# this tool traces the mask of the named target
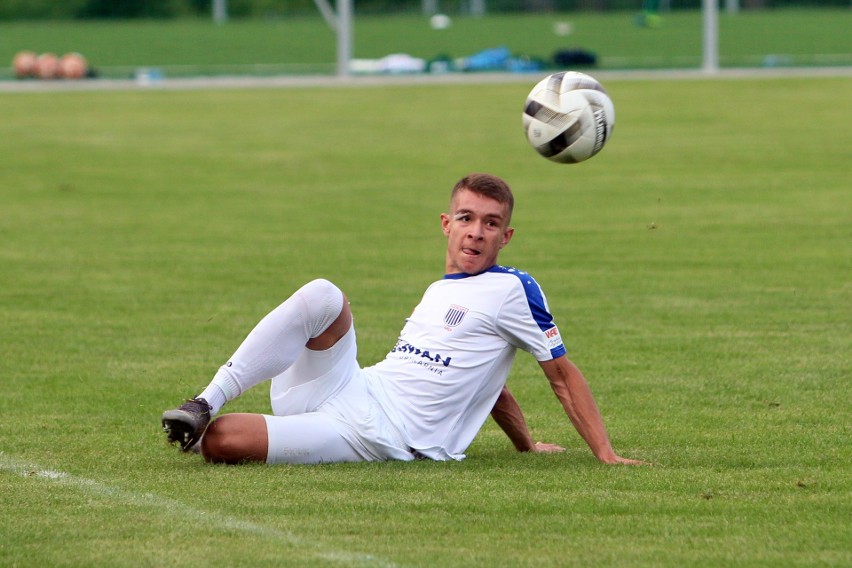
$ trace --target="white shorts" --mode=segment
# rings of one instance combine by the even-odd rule
[[[358,365],[355,331],[353,326],[347,334],[328,350],[316,351],[305,349],[294,364],[285,372],[272,380],[270,394],[273,416],[265,415],[268,434],[268,448],[267,463],[319,463],[355,461],[413,460],[414,455],[405,443],[397,428],[393,425],[371,393],[363,372]]]

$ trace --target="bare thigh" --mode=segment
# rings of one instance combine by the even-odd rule
[[[235,464],[250,461],[266,462],[268,450],[268,436],[266,422],[262,414],[235,413],[224,415],[210,423],[201,441],[201,452],[208,462]]]

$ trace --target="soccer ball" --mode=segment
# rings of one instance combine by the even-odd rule
[[[552,74],[540,81],[529,93],[523,110],[523,125],[528,141],[537,152],[549,160],[560,163],[576,163],[589,159],[600,151],[611,136],[614,127],[615,115],[613,103],[600,83],[591,76],[577,72],[569,71]]]
[[[13,68],[17,78],[27,78],[35,75],[37,56],[34,52],[25,50],[17,53],[13,59]]]
[[[58,77],[59,73],[59,59],[55,54],[48,52],[38,56],[36,60],[35,73],[38,78],[43,79],[54,79]]]
[[[63,55],[59,62],[60,75],[66,79],[79,79],[85,76],[87,69],[87,63],[85,58],[79,53],[68,53]]]
[[[450,17],[444,14],[434,14],[430,19],[430,27],[435,30],[443,30],[447,29],[452,25],[452,21]]]

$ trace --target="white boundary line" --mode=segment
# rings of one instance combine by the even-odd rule
[[[534,83],[552,70],[532,73],[466,73],[374,75],[343,77],[324,75],[308,75],[269,77],[234,76],[182,78],[140,81],[133,79],[94,79],[74,81],[58,81],[18,80],[0,81],[0,93],[30,92],[77,91],[240,89],[319,87],[379,87],[399,85],[491,84],[506,83]],[[711,74],[698,69],[614,71],[589,69],[584,71],[601,80],[745,79],[800,77],[852,77],[852,66],[833,67],[726,68]]]
[[[139,493],[108,485],[91,479],[76,477],[65,472],[42,468],[38,465],[21,461],[0,450],[0,473],[5,472],[36,481],[43,481],[71,488],[93,497],[112,499],[131,505],[156,507],[166,513],[197,521],[202,520],[205,526],[240,532],[308,549],[315,548],[313,555],[321,559],[350,566],[378,566],[391,568],[397,565],[371,555],[335,550],[326,550],[290,532],[225,515],[197,509],[179,501],[150,493]]]

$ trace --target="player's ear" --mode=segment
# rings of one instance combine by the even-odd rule
[[[445,213],[441,213],[441,222],[442,230],[445,236],[449,236],[449,230],[450,220],[451,220],[449,215]]]
[[[504,232],[500,247],[501,248],[505,247],[511,239],[514,233],[514,228],[508,227]]]

